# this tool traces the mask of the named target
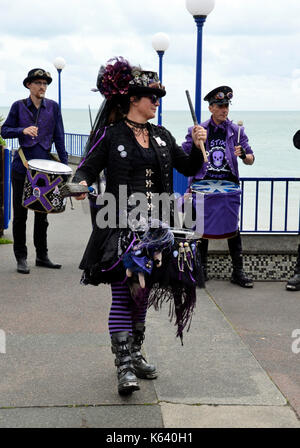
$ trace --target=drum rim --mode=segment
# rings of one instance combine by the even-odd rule
[[[184,227],[178,228],[170,227],[169,229],[177,239],[190,239],[192,240],[201,238],[202,234],[193,229],[187,228],[182,228]]]
[[[28,169],[37,171],[42,172],[47,174],[66,175],[71,175],[72,173],[72,168],[69,167],[69,166],[57,161],[46,159],[30,159],[32,160],[28,160]],[[68,171],[62,171],[58,172],[53,170],[47,170],[42,168],[34,167],[31,166],[31,163],[37,161],[39,162],[42,161],[58,164],[62,165],[68,169]]]

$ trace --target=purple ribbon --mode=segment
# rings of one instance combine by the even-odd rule
[[[115,268],[114,267],[118,265],[123,258],[125,254],[129,253],[128,252],[131,248],[136,240],[136,236],[134,234],[134,237],[132,241],[126,250],[124,254],[122,254],[122,255],[110,268],[106,269],[101,269],[102,272],[106,272],[111,270]]]
[[[32,186],[32,189],[38,188],[41,196],[37,197],[33,194],[28,198],[24,202],[24,207],[29,205],[37,200],[43,205],[46,210],[51,211],[53,208],[52,204],[49,201],[45,196],[45,195],[61,182],[63,181],[62,177],[57,177],[51,184],[47,175],[48,174],[38,173],[33,178],[28,170],[27,175],[28,179]],[[37,182],[40,178],[45,182],[45,186],[37,186]]]
[[[80,168],[88,156],[99,143],[105,136],[106,132],[106,126],[103,133],[99,139],[93,146],[87,154],[85,158],[83,158],[83,159],[78,166],[77,170],[79,168]],[[96,134],[97,136],[97,134],[99,130],[98,130]]]

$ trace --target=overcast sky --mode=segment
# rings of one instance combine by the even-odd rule
[[[91,88],[95,87],[97,73],[100,66],[113,56],[124,56],[133,64],[139,64],[145,69],[158,70],[158,57],[151,44],[153,35],[158,32],[165,32],[170,37],[170,45],[164,56],[163,73],[163,83],[168,91],[164,101],[164,108],[170,110],[183,110],[188,108],[184,90],[188,89],[194,98],[196,50],[196,26],[193,18],[186,9],[185,0],[55,0],[48,1],[0,0],[1,21],[0,44],[0,106],[10,106],[13,101],[26,97],[28,92],[21,84],[30,69],[40,67],[51,72],[53,81],[47,92],[48,97],[57,100],[58,77],[52,61],[59,55],[67,62],[62,74],[62,107],[75,108],[98,108],[101,101],[100,94],[91,92]],[[202,97],[214,87],[225,84],[231,86],[234,92],[233,104],[234,110],[300,110],[300,0],[216,0],[214,9],[208,16],[204,26],[203,40]],[[207,109],[207,103],[202,103],[202,108]]]

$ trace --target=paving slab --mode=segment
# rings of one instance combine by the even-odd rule
[[[69,408],[65,407],[61,408],[57,407],[37,408],[0,409],[0,428],[159,428],[163,426],[160,405],[155,405],[151,406],[135,405],[125,407],[116,405],[117,406],[83,407]]]
[[[300,428],[300,423],[292,410],[287,406],[213,406],[203,405],[199,406],[177,405],[166,403],[161,403],[162,414],[165,428],[259,428]]]
[[[180,340],[175,338],[175,329],[173,325],[168,324],[168,306],[164,306],[160,312],[151,311],[148,316],[148,326],[154,336],[146,340],[146,350],[149,358],[154,359],[157,364],[161,374],[154,384],[159,400],[181,403],[222,404],[282,405],[287,401],[259,364],[248,348],[204,289],[197,289],[197,304],[190,331],[184,335],[184,346],[180,345]]]
[[[77,333],[60,335],[46,334],[41,335],[11,336],[7,337],[7,353],[1,356],[0,377],[0,407],[50,406],[81,405],[156,403],[157,397],[151,381],[140,380],[141,393],[137,393],[127,397],[121,397],[117,392],[117,379],[113,356],[106,338],[92,334]]]
[[[230,321],[247,346],[270,377],[277,385],[300,417],[300,354],[298,349],[300,345],[299,341],[300,331],[300,292],[285,291],[285,282],[255,282],[254,289],[242,290],[229,282],[215,281],[208,281],[206,287],[215,302]],[[293,334],[297,329],[298,342]]]

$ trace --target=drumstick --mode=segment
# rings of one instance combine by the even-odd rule
[[[91,112],[90,105],[88,105],[89,111],[89,116],[90,120],[91,130],[92,132],[93,124]]]
[[[196,116],[193,105],[191,100],[190,95],[188,90],[185,90],[186,94],[190,109],[190,110],[194,124],[194,126],[198,125],[197,117]],[[204,144],[202,140],[200,140],[200,145],[204,160],[204,162],[208,162],[208,161],[205,149]]]
[[[241,120],[237,122],[238,128],[238,138],[237,142],[239,146],[240,140],[240,132],[241,128],[243,125],[243,120],[242,122]]]
[[[42,98],[39,106],[38,109],[35,122],[34,126],[37,127],[38,120],[40,112],[40,111],[42,104],[42,99],[43,99],[45,95],[44,94],[40,94],[41,99]],[[32,137],[33,140],[36,137]]]

